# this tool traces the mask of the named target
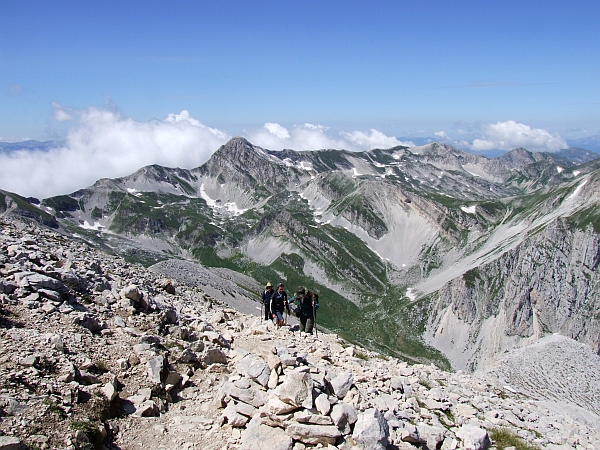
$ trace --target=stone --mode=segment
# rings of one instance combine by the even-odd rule
[[[84,312],[77,315],[72,319],[72,323],[79,325],[89,330],[93,333],[99,333],[105,326],[103,322],[101,321],[94,315]]]
[[[388,444],[389,430],[387,422],[379,410],[371,408],[358,415],[358,419],[356,422],[352,436],[353,440],[364,450],[385,450]]]
[[[342,372],[332,379],[330,383],[334,393],[339,399],[343,399],[351,388],[353,384],[353,376],[352,372]]]
[[[292,423],[286,428],[286,432],[292,439],[300,441],[306,444],[314,445],[321,444],[326,446],[336,444],[337,439],[341,437],[341,434],[337,427],[330,425],[313,425],[296,423]]]
[[[244,427],[250,420],[248,416],[240,414],[236,409],[232,401],[227,406],[224,410],[222,414],[226,418],[226,422],[233,427]]]
[[[137,285],[132,284],[124,288],[120,291],[120,295],[122,298],[126,298],[132,300],[132,301],[137,303],[141,298],[141,293]]]
[[[484,429],[474,425],[464,424],[456,431],[456,435],[462,442],[462,447],[466,450],[486,450],[491,444],[487,431]]]
[[[333,406],[330,413],[330,416],[335,426],[336,426],[345,434],[349,434],[351,430],[350,426],[355,424],[358,418],[355,409],[351,405],[341,402],[334,405]]]
[[[158,356],[146,362],[148,379],[153,383],[160,384],[162,381],[163,372],[165,367],[165,358],[162,356]]]
[[[284,402],[277,397],[271,397],[267,402],[265,406],[266,410],[271,414],[277,415],[286,414],[290,413],[300,408],[296,405]]]
[[[313,400],[312,396],[313,386],[313,382],[309,373],[297,371],[293,370],[287,374],[284,382],[274,390],[279,399],[284,402],[292,405],[309,409],[313,407]]]
[[[420,440],[425,442],[429,448],[436,448],[444,441],[446,433],[446,429],[441,427],[426,425],[428,424],[418,424],[416,427]]]
[[[308,410],[303,409],[294,413],[294,418],[297,422],[318,425],[332,425],[333,423],[331,417],[324,415],[318,414],[314,414]]]
[[[315,408],[323,415],[328,415],[331,409],[331,405],[326,394],[319,394],[315,400]]]
[[[46,289],[63,293],[68,292],[68,289],[64,283],[51,277],[37,273],[29,273],[22,276],[15,275],[15,279],[21,287],[26,287],[36,292],[41,289]]]
[[[260,417],[256,416],[249,422],[243,437],[240,450],[293,450],[293,444],[292,438],[288,436],[284,430],[278,427],[272,427],[262,424]]]
[[[110,382],[104,385],[101,389],[101,391],[106,398],[107,398],[109,402],[112,402],[118,395],[117,390],[114,384]]]
[[[270,389],[274,389],[278,386],[279,377],[276,369],[272,368],[270,374],[267,386]]]
[[[158,407],[154,401],[150,400],[147,400],[135,406],[135,411],[134,415],[140,417],[157,417],[160,412]]]
[[[199,360],[203,365],[207,366],[213,364],[227,364],[228,359],[227,355],[223,351],[218,348],[212,347],[205,347],[200,356]]]
[[[253,354],[249,354],[244,357],[236,364],[235,369],[239,374],[249,376],[263,386],[267,386],[270,376],[270,369],[263,359]]]

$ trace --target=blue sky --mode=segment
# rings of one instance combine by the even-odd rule
[[[351,147],[359,149],[396,142],[395,137],[438,136],[466,149],[485,150],[523,145],[534,150],[558,150],[568,138],[600,134],[600,1],[570,1],[300,1],[58,1],[0,0],[0,140],[65,139],[105,130],[111,120],[116,130],[129,124],[139,134],[157,124],[184,122],[201,129],[217,142],[234,135],[244,135],[257,144],[272,148]],[[136,144],[124,133],[125,146]]]

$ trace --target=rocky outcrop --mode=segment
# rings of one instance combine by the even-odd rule
[[[427,341],[447,355],[455,369],[469,369],[484,368],[494,356],[548,334],[557,333],[587,344],[597,350],[599,345],[600,321],[596,313],[600,307],[600,286],[597,282],[600,269],[600,237],[590,225],[586,230],[572,228],[566,220],[557,220],[544,230],[490,263],[471,270],[447,284],[433,298],[427,334]]]
[[[324,446],[341,449],[466,449],[481,450],[493,447],[500,432],[521,445],[525,442],[547,449],[594,449],[600,445],[597,416],[591,411],[583,422],[567,409],[550,408],[541,397],[533,400],[496,381],[496,375],[478,378],[462,373],[448,373],[429,365],[413,365],[354,346],[334,334],[305,335],[292,326],[276,327],[259,316],[240,313],[193,287],[95,251],[84,243],[33,226],[2,219],[0,239],[0,448],[81,449],[104,448],[302,449]]]

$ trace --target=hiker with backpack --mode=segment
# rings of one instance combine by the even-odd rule
[[[267,281],[266,287],[262,294],[262,301],[264,308],[264,320],[271,320],[271,311],[270,307],[272,298],[275,292],[271,283]]]
[[[271,298],[271,302],[270,309],[272,317],[276,325],[280,327],[280,326],[284,325],[285,321],[283,315],[286,308],[288,308],[288,298],[287,294],[284,290],[284,286],[283,283],[279,283],[275,292]]]
[[[301,286],[299,286],[296,291],[295,298],[291,301],[294,306],[294,311],[299,319],[300,321],[300,331],[304,332],[308,334],[312,334],[314,328],[316,332],[316,311],[319,306],[317,294]]]

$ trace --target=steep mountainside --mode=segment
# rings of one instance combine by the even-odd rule
[[[598,346],[597,324],[584,308],[598,308],[598,259],[591,256],[585,274],[574,264],[561,263],[560,277],[545,283],[547,269],[563,259],[576,262],[578,254],[597,255],[600,221],[598,216],[600,159],[577,166],[556,155],[516,149],[493,160],[436,143],[414,148],[398,147],[358,153],[333,150],[276,152],[257,147],[237,137],[216,151],[207,164],[192,170],[148,166],[125,178],[99,180],[93,187],[42,201],[46,211],[57,216],[63,227],[129,258],[151,264],[168,258],[191,258],[209,266],[225,267],[251,276],[260,282],[285,280],[288,291],[301,284],[316,288],[323,300],[317,322],[343,335],[393,354],[444,364],[447,357],[455,368],[475,368],[503,349],[544,333],[557,331]],[[479,329],[490,320],[497,320],[497,342],[488,343]],[[446,341],[446,322],[465,333]],[[571,313],[551,309],[558,301],[571,306]],[[534,261],[529,267],[519,260],[524,254]],[[565,248],[555,247],[556,239],[572,243]],[[576,331],[591,326],[589,333]],[[578,292],[565,298],[561,293]]]

